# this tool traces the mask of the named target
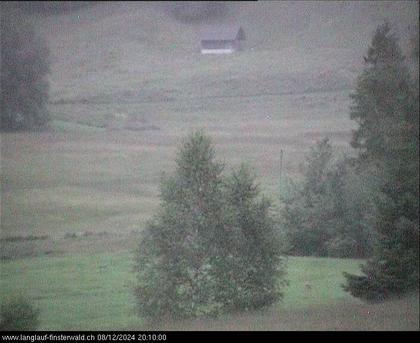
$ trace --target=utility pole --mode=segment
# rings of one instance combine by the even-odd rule
[[[279,184],[281,190],[281,181],[282,175],[283,159],[283,149],[281,149],[280,152],[280,164],[279,179]]]

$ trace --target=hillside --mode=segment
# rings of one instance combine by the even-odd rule
[[[228,12],[222,21],[239,23],[244,27],[247,38],[245,51],[232,56],[202,56],[199,52],[199,24],[185,24],[175,20],[168,9],[168,3],[129,2],[101,3],[60,15],[44,17],[40,20],[41,30],[48,39],[54,60],[51,78],[51,94],[52,110],[61,119],[100,125],[108,115],[113,115],[115,111],[123,111],[129,116],[143,115],[152,121],[159,120],[159,112],[177,110],[182,103],[210,99],[213,103],[224,97],[252,99],[257,96],[337,90],[349,88],[361,67],[361,57],[365,50],[375,27],[385,19],[390,21],[404,41],[417,19],[418,7],[416,2],[340,2],[273,2],[227,3]],[[157,108],[142,108],[141,104],[158,103]]]
[[[10,242],[4,245],[3,257],[87,250],[92,251],[131,249],[135,243],[131,235],[141,230],[158,208],[160,173],[173,171],[176,150],[184,136],[194,128],[204,128],[214,141],[218,158],[226,163],[226,171],[241,162],[247,162],[255,169],[264,191],[276,201],[281,186],[279,182],[280,149],[284,150],[283,175],[293,177],[309,148],[315,141],[325,136],[330,138],[337,152],[348,151],[351,131],[356,125],[349,118],[349,95],[362,65],[362,59],[374,28],[386,18],[393,23],[405,47],[412,24],[417,22],[418,2],[396,2],[340,2],[229,2],[223,21],[241,23],[247,38],[244,51],[228,56],[212,56],[199,54],[199,25],[182,23],[174,19],[168,8],[168,2],[103,2],[59,14],[39,15],[35,18],[51,49],[52,66],[49,108],[53,119],[51,132],[2,134],[2,237],[41,235],[52,239],[26,241],[24,250],[15,247],[23,242]],[[100,239],[91,233],[101,233]]]

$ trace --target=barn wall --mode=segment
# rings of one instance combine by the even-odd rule
[[[229,54],[234,52],[236,50],[232,49],[203,49],[202,47],[201,52],[203,54]]]
[[[210,53],[231,53],[238,49],[239,48],[238,41],[202,41],[201,44],[201,51],[203,54]]]

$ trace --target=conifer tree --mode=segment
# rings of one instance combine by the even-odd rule
[[[150,319],[158,319],[164,317],[180,319],[262,307],[280,299],[283,282],[283,267],[279,248],[274,231],[274,223],[269,214],[269,203],[265,200],[256,200],[258,192],[253,179],[243,168],[226,180],[222,175],[223,165],[215,160],[215,153],[210,140],[201,132],[195,132],[184,143],[178,154],[176,170],[173,176],[163,179],[161,187],[161,207],[155,218],[146,229],[136,254],[136,269],[138,281],[136,292],[139,314]]]
[[[382,198],[378,205],[378,216],[376,224],[378,243],[372,260],[362,267],[362,272],[366,275],[358,276],[346,274],[347,282],[345,289],[355,296],[374,301],[418,287],[419,249],[419,221],[418,217],[419,203],[419,158],[418,154],[419,134],[418,127],[419,107],[418,89],[412,82],[396,37],[391,32],[390,26],[386,23],[377,28],[365,58],[365,69],[359,78],[355,93],[352,95],[353,105],[350,117],[360,125],[353,135],[352,146],[359,150],[359,162],[362,166],[373,165],[382,173],[380,189]]]

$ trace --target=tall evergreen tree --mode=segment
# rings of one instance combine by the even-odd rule
[[[283,205],[281,213],[282,226],[285,228],[290,245],[290,253],[297,255],[306,255],[327,256],[326,244],[332,237],[332,221],[335,217],[333,198],[332,198],[328,181],[331,173],[332,147],[329,142],[328,137],[316,143],[312,148],[310,152],[306,157],[305,163],[301,166],[303,179],[293,190],[289,196],[283,200]],[[333,228],[337,227],[334,222]]]
[[[274,220],[270,214],[271,202],[268,198],[261,196],[259,187],[256,183],[256,178],[246,165],[242,165],[225,180],[225,190],[228,213],[228,219],[231,242],[230,247],[230,266],[225,266],[231,273],[235,287],[230,287],[231,291],[228,298],[231,303],[232,309],[239,309],[243,310],[256,309],[271,304],[282,297],[282,288],[286,283],[284,276],[284,261],[281,257],[283,247]]]
[[[206,315],[215,315],[219,313],[257,308],[271,304],[280,298],[283,272],[281,254],[276,238],[273,221],[269,214],[269,204],[266,200],[257,201],[258,190],[252,177],[243,168],[229,178],[222,178],[223,166],[215,160],[215,153],[209,138],[200,132],[196,132],[187,139],[178,153],[176,170],[174,175],[162,181],[161,192],[161,208],[153,222],[147,227],[136,254],[136,267],[138,282],[136,292],[139,314],[150,319],[157,319],[167,316],[178,319]]]
[[[228,249],[223,249],[225,235],[222,217],[223,213],[221,173],[224,167],[215,160],[214,150],[209,139],[200,133],[194,133],[183,145],[178,154],[176,171],[174,176],[162,180],[161,190],[162,206],[156,218],[146,230],[145,235],[139,246],[137,257],[137,266],[139,285],[136,291],[140,314],[149,318],[157,318],[168,316],[175,318],[197,316],[216,312],[223,305],[214,298],[216,283],[213,276],[215,260]]]
[[[346,274],[347,282],[345,289],[355,296],[370,300],[379,300],[418,287],[419,249],[419,158],[418,154],[419,134],[419,104],[418,89],[412,82],[396,37],[392,34],[390,26],[386,23],[377,28],[365,58],[365,68],[358,80],[356,90],[352,96],[353,104],[350,117],[360,125],[353,135],[352,146],[359,150],[359,161],[362,166],[373,165],[383,173],[380,189],[383,198],[378,205],[378,216],[376,224],[378,243],[372,260],[362,267],[362,272],[366,275],[358,276]]]

